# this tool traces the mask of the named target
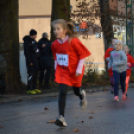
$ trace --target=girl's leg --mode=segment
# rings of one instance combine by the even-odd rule
[[[59,117],[56,119],[55,124],[56,125],[60,127],[66,127],[67,125],[67,124],[64,118],[64,113],[66,101],[66,98],[68,86],[64,84],[60,84],[59,87],[60,88],[59,99],[58,103],[59,109]]]
[[[82,92],[81,88],[75,87],[73,87],[73,88],[75,95],[79,97],[81,101],[83,98]]]
[[[111,88],[111,92],[113,95],[114,91],[114,80],[113,76],[110,76],[110,80]]]
[[[73,87],[75,95],[79,97],[80,99],[80,104],[79,104],[82,110],[84,110],[87,106],[86,92],[83,90],[80,89],[82,88],[74,87]]]
[[[117,71],[113,71],[114,83],[114,96],[118,96],[119,94],[119,83],[120,75]]]
[[[120,76],[120,82],[123,95],[125,93],[125,89],[126,85],[125,87],[126,77],[126,71],[125,71],[121,73]]]
[[[64,118],[64,113],[66,101],[67,92],[68,86],[64,84],[60,84],[59,87],[60,90],[58,103],[59,111],[59,115],[62,115]]]
[[[131,76],[126,76],[126,86],[125,95],[127,92],[129,83],[130,77]]]
[[[112,87],[113,89],[114,87],[114,79],[112,75],[110,78],[110,83]]]

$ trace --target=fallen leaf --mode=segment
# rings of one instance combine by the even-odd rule
[[[98,107],[102,107],[100,104]]]
[[[55,120],[50,120],[52,121],[46,122],[49,123],[55,123]]]
[[[5,128],[2,126],[0,126],[0,128]]]
[[[93,116],[90,116],[89,119],[93,119]]]
[[[103,91],[107,91],[107,89],[103,89]]]
[[[20,102],[24,100],[22,99],[17,100]]]
[[[79,132],[79,129],[74,129],[74,132]]]
[[[45,107],[44,110],[49,110],[49,109]]]
[[[92,114],[96,113],[95,112],[94,109],[91,113]]]
[[[81,123],[84,123],[84,121],[81,121]]]

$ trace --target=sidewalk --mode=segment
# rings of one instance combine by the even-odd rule
[[[47,93],[45,93],[34,95],[26,95],[28,94],[24,95],[4,95],[0,96],[0,103],[13,102],[19,102],[28,100],[33,99],[41,98],[46,97],[51,97],[58,96],[59,94],[59,93],[56,89],[56,92],[51,92],[50,90],[50,94],[49,92],[48,94],[49,90],[47,90]],[[87,86],[83,86],[83,90],[84,89],[89,93],[91,93],[99,91],[106,91],[110,90],[110,86],[97,86],[91,87]],[[134,84],[132,83],[128,86],[131,88],[133,88],[134,86]],[[69,90],[68,93],[69,94],[73,94],[73,90]]]

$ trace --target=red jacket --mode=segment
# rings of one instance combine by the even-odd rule
[[[104,58],[107,62],[108,65],[108,60],[107,60],[110,56],[111,51],[113,51],[114,50],[112,46],[110,46],[106,51],[104,57]],[[110,77],[114,75],[113,74],[112,69],[109,69],[108,72]]]

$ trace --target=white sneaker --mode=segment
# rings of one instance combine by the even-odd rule
[[[81,92],[82,92],[83,100],[80,101],[80,106],[83,111],[87,106],[87,104],[86,93],[83,89]]]
[[[64,117],[61,115],[56,119],[55,124],[56,125],[60,127],[66,127],[67,126],[67,122],[66,124]]]

